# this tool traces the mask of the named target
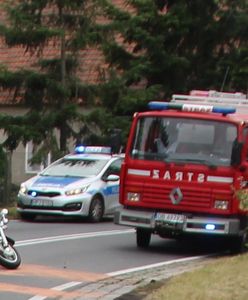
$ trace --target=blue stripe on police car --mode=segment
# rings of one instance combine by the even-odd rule
[[[37,180],[33,182],[32,187],[64,187],[68,185],[77,181],[82,180],[82,178],[72,177],[53,177],[49,176],[47,177],[41,177],[37,179]]]

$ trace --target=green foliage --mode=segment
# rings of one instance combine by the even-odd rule
[[[37,55],[37,63],[27,70],[11,72],[4,67],[0,71],[0,87],[14,91],[12,100],[16,101],[17,94],[20,102],[20,92],[24,91],[21,103],[31,110],[26,115],[18,118],[2,116],[0,123],[7,136],[3,146],[12,151],[22,142],[24,144],[31,140],[38,145],[42,143],[47,136],[51,136],[55,128],[60,131],[59,149],[54,151],[62,153],[67,152],[67,139],[75,134],[71,124],[79,118],[77,107],[74,103],[82,96],[88,105],[93,100],[93,87],[82,83],[77,76],[80,66],[77,60],[78,52],[93,43],[97,43],[100,39],[99,28],[95,21],[100,9],[101,0],[85,1],[53,1],[26,0],[18,2],[6,1],[5,8],[9,17],[8,22],[0,25],[0,31],[9,47],[22,46],[32,55]],[[51,58],[42,57],[42,50],[49,42],[53,42],[55,47],[60,47],[58,55]],[[41,158],[42,145],[34,160]]]
[[[121,9],[108,0],[63,0],[59,1],[47,0],[25,0],[21,1],[5,1],[9,19],[6,24],[0,24],[0,32],[9,46],[22,46],[32,55],[37,55],[37,63],[27,70],[9,71],[4,65],[0,69],[0,88],[11,90],[13,103],[20,99],[21,91],[23,96],[21,103],[30,109],[25,116],[12,117],[0,115],[0,126],[5,132],[7,137],[2,146],[12,151],[21,143],[32,141],[40,147],[34,162],[42,160],[48,149],[52,149],[54,157],[67,151],[67,140],[72,137],[78,142],[107,144],[112,132],[120,130],[122,143],[125,144],[132,115],[136,111],[144,111],[148,101],[167,99],[175,92],[187,92],[192,89],[210,89],[246,92],[248,75],[247,50],[248,17],[246,0],[207,0],[180,1],[166,0],[131,0],[127,1],[132,10],[128,11],[125,6]],[[92,45],[101,46],[109,68],[99,69],[99,75],[102,83],[97,86],[85,84],[77,77],[81,67],[77,60],[79,52]],[[57,56],[47,58],[42,56],[42,49],[51,41],[60,48]],[[79,98],[87,108],[95,109],[88,114],[80,114],[77,105]],[[102,24],[96,22],[99,15],[108,17],[109,21]],[[53,133],[56,128],[60,133],[59,142],[55,141]],[[78,125],[77,131],[72,125],[75,121]]]
[[[5,31],[5,35],[6,43],[10,46],[12,47],[21,44],[27,45],[27,50],[35,48],[41,45],[41,44],[44,45],[47,39],[52,37],[58,33],[56,32],[52,32],[46,28],[44,27],[45,28],[40,28],[35,31],[28,29],[25,31],[18,28],[15,28],[11,30],[7,30]]]
[[[5,66],[1,66],[0,69],[0,86],[4,89],[10,89],[8,90],[16,89],[20,88],[22,86],[23,82],[24,71],[15,72],[11,72],[7,70]]]
[[[242,210],[247,211],[248,209],[248,193],[247,189],[239,189],[241,190],[237,190],[235,194],[239,202],[239,208]]]
[[[232,1],[217,1],[213,0],[207,1],[196,0],[192,1],[131,0],[127,2],[135,8],[136,14],[116,13],[117,7],[106,10],[112,20],[112,30],[121,35],[124,42],[121,47],[113,38],[114,34],[107,39],[103,48],[106,57],[110,64],[112,69],[121,70],[122,77],[125,81],[125,85],[131,95],[134,86],[139,85],[145,87],[140,91],[141,95],[147,90],[147,97],[166,98],[175,92],[187,92],[194,88],[219,90],[224,87],[226,91],[238,91],[246,93],[247,89],[247,51],[248,14],[246,0]],[[150,93],[149,87],[156,87],[157,93]],[[119,94],[120,102],[130,98]],[[228,69],[229,71],[226,82],[222,82]],[[119,77],[115,81],[120,82]]]

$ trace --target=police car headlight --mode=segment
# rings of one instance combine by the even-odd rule
[[[27,194],[28,189],[27,188],[25,184],[21,184],[20,188],[19,193],[23,194]]]
[[[69,190],[64,193],[68,196],[71,196],[81,194],[85,192],[86,192],[86,191],[88,188],[88,186],[84,186],[86,187],[82,187]]]

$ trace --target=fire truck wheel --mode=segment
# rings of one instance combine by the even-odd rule
[[[138,247],[141,248],[145,248],[149,247],[150,242],[151,238],[151,232],[148,230],[140,228],[137,228],[136,231],[136,242]]]
[[[247,252],[248,250],[248,235],[247,231],[245,231],[242,236],[236,237],[231,238],[230,243],[230,249],[233,254],[237,254]]]

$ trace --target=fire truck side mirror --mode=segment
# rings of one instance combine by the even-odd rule
[[[233,143],[231,158],[231,164],[232,166],[236,166],[240,165],[241,161],[241,155],[243,147],[243,143],[242,142],[238,142],[236,139]]]

